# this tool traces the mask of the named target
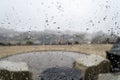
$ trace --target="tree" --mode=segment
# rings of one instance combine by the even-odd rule
[[[32,45],[35,44],[31,41],[27,41],[26,44],[28,45]]]

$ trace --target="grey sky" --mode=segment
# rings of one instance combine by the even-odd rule
[[[58,27],[60,27],[60,30],[69,30],[83,32],[83,31],[92,32],[99,31],[97,30],[107,31],[112,28],[116,29],[116,33],[118,30],[118,29],[120,22],[120,0],[0,0],[0,27],[8,28],[18,30],[25,30],[23,31],[30,30],[37,30],[52,29],[57,30]]]

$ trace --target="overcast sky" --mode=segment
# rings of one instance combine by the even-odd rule
[[[117,33],[118,31],[118,30],[120,22],[120,0],[0,0],[0,27],[8,28],[20,31],[33,30],[37,30],[37,31],[46,29],[55,30],[59,29],[62,30],[69,30],[81,32],[93,32],[101,30],[105,32],[106,31],[111,30],[112,27]]]

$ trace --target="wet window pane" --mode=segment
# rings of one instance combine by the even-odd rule
[[[120,78],[120,20],[120,1],[118,0],[0,0],[0,80],[119,80]]]

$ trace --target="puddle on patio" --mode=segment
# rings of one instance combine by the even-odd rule
[[[46,70],[47,68],[56,67],[72,67],[74,62],[76,58],[85,57],[85,54],[75,53],[77,52],[72,52],[56,51],[46,51],[44,52],[33,52],[27,53],[16,55],[10,56],[6,58],[5,58],[1,60],[6,60],[16,62],[26,62],[28,65],[30,70],[33,74],[33,79],[35,80],[39,80],[39,77],[42,71]]]

